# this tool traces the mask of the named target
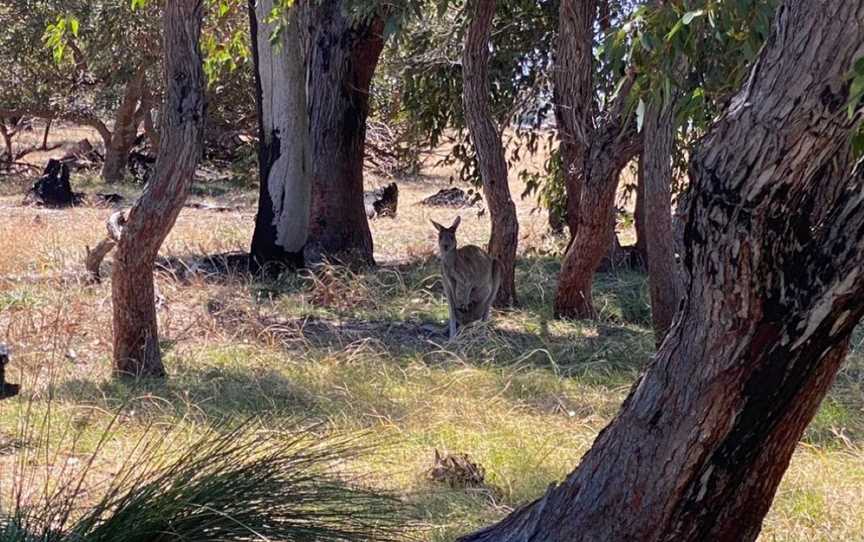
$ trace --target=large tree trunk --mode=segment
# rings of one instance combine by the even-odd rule
[[[500,134],[492,120],[489,105],[488,65],[489,59],[489,41],[497,0],[468,0],[468,26],[463,53],[463,102],[467,123],[475,148],[485,195],[491,218],[491,233],[488,248],[490,255],[498,260],[503,274],[495,305],[500,307],[516,304],[516,295],[514,275],[518,235],[518,224],[515,207],[509,191],[507,166]]]
[[[373,242],[365,212],[363,192],[363,171],[366,124],[369,108],[369,90],[373,74],[383,47],[383,17],[373,16],[369,21],[354,23],[345,13],[343,0],[323,0],[312,7],[309,94],[310,125],[312,144],[312,188],[311,211],[306,256],[313,261],[328,257],[354,263],[373,264]]]
[[[648,105],[643,126],[644,136],[644,147],[639,165],[639,183],[644,200],[644,232],[646,236],[647,265],[649,274],[649,285],[655,340],[659,346],[670,328],[681,297],[674,247],[671,204],[672,156],[674,141],[674,122],[672,97],[668,97],[665,103],[652,102]]]
[[[590,141],[589,136],[592,130],[591,114],[593,101],[592,72],[592,44],[596,5],[594,0],[562,0],[559,9],[559,26],[553,75],[554,81],[553,98],[560,145],[560,151],[567,199],[566,220],[572,238],[576,233],[585,171],[584,164]]]
[[[864,0],[788,0],[780,7],[774,31],[744,87],[694,155],[690,173],[694,184],[685,231],[685,265],[691,278],[682,310],[661,348],[610,425],[602,431],[576,471],[538,500],[516,511],[499,524],[461,539],[465,541],[526,541],[567,542],[621,540],[693,542],[754,541],[800,436],[814,415],[843,360],[851,334],[864,313],[864,166],[842,176],[830,164],[847,142],[859,118],[847,118],[848,75],[855,59],[864,54]],[[829,209],[819,221],[813,209]]]
[[[259,126],[259,156],[260,190],[258,209],[250,256],[250,263],[254,272],[272,264],[298,266],[303,265],[303,250],[308,236],[311,166],[311,149],[306,88],[306,64],[299,20],[301,5],[296,4],[290,8],[287,27],[282,30],[279,46],[270,43],[270,37],[277,25],[265,21],[275,5],[272,0],[250,0],[250,18],[256,79]]]
[[[200,35],[202,11],[201,0],[173,0],[166,3],[163,19],[166,101],[162,109],[161,120],[162,143],[151,180],[144,192],[131,209],[115,255],[112,279],[112,286],[115,372],[119,375],[146,376],[163,376],[164,370],[158,344],[157,320],[154,296],[153,267],[160,246],[172,227],[185,201],[194,172],[203,150],[203,130],[205,115],[204,78],[198,45]]]
[[[113,131],[109,138],[105,140],[105,159],[102,170],[102,177],[105,182],[112,183],[121,181],[125,173],[129,155],[134,144],[142,117],[138,109],[138,105],[142,98],[145,84],[146,70],[142,67],[132,80],[126,84],[123,99],[115,114]]]

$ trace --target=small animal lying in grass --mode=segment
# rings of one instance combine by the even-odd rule
[[[457,248],[456,231],[461,221],[461,217],[457,216],[454,222],[449,228],[432,221],[437,230],[444,289],[449,308],[449,334],[452,339],[462,326],[478,320],[488,320],[491,306],[497,294],[501,281],[501,273],[500,264],[479,247],[473,245]]]

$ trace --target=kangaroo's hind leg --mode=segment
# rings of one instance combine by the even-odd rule
[[[456,336],[458,331],[457,310],[454,304],[449,295],[447,297],[448,302],[449,316],[448,328],[449,334],[449,338],[452,339]]]
[[[497,259],[494,259],[492,265],[492,276],[491,287],[489,293],[489,295],[485,301],[482,319],[487,322],[490,316],[491,307],[497,295],[501,282],[501,270],[500,265]]]

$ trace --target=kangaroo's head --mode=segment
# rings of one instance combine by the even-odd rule
[[[457,216],[453,224],[449,228],[441,225],[434,221],[431,221],[434,226],[438,231],[438,240],[440,253],[442,257],[455,251],[457,246],[456,237],[456,230],[461,221],[461,217]]]

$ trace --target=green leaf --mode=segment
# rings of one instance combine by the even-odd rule
[[[858,75],[864,75],[864,57],[861,57],[855,62],[854,67],[854,73]]]
[[[382,36],[385,41],[387,40],[398,32],[399,22],[397,19],[396,15],[392,15],[386,20],[382,35]]]
[[[218,17],[223,17],[229,12],[230,8],[227,2],[220,2],[218,10]]]
[[[706,11],[702,10],[697,10],[695,11],[691,11],[684,14],[681,19],[684,25],[688,25],[696,18],[704,15]]]
[[[644,31],[639,33],[640,42],[643,48],[647,51],[653,50],[653,45],[650,34]]]
[[[665,39],[667,41],[671,41],[680,30],[683,29],[684,25],[683,21],[679,19],[670,31],[666,34]]]
[[[79,26],[79,22],[78,19],[73,17],[69,19],[70,23],[70,28],[73,35],[73,36],[78,37]]]
[[[851,146],[853,154],[856,159],[864,155],[864,132],[860,128],[853,136],[851,140]]]
[[[849,99],[847,104],[848,114],[850,118],[854,116],[856,110],[864,94],[864,76],[856,76],[852,81],[849,93]]]

